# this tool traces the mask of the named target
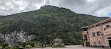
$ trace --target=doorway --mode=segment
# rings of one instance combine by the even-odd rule
[[[109,45],[111,48],[111,40],[109,40]]]

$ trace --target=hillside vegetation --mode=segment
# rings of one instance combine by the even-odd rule
[[[67,44],[81,44],[82,42],[82,38],[81,27],[86,26],[92,24],[93,24],[102,20],[106,19],[106,17],[104,18],[97,17],[89,15],[79,14],[73,12],[68,9],[64,8],[62,8],[54,6],[46,5],[48,6],[44,6],[42,7],[38,10],[27,12],[16,14],[3,17],[0,17],[1,18],[0,21],[1,22],[0,27],[0,33],[3,34],[7,34],[11,32],[14,32],[14,30],[19,31],[23,30],[24,31],[25,31],[27,35],[36,35],[34,39],[31,41],[35,41],[48,44],[54,42],[52,41],[56,38],[60,38],[63,39],[64,43]]]

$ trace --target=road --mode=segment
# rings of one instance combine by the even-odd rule
[[[88,47],[84,47],[80,45],[71,45],[69,46],[65,46],[65,48],[50,48],[52,47],[44,48],[30,48],[33,49],[111,49],[109,48],[98,48]]]

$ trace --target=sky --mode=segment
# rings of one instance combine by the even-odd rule
[[[62,7],[70,9],[70,10],[80,14],[85,14],[92,15],[100,17],[110,17],[111,15],[111,0],[0,0],[0,15],[8,15],[24,12],[26,12],[39,9],[41,6],[47,5],[51,5],[55,6]]]

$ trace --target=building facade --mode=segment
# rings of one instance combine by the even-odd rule
[[[111,18],[110,18],[108,19],[107,19],[103,21],[97,23],[89,26],[83,27],[82,28],[83,31],[82,32],[83,38],[84,46],[86,46],[86,43],[89,42],[90,44],[90,46],[98,46],[111,47]]]

